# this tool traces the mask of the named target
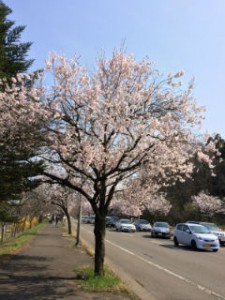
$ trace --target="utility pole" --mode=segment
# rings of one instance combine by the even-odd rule
[[[80,243],[80,229],[81,225],[82,209],[82,200],[80,196],[79,212],[78,214],[77,227],[76,242],[75,246],[76,245],[77,247]]]

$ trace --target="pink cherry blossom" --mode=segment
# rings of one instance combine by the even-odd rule
[[[73,60],[54,53],[47,59],[46,74],[52,73],[53,78],[45,89],[40,86],[34,86],[29,89],[25,86],[23,76],[18,75],[16,80],[22,84],[18,90],[16,84],[5,93],[0,92],[0,142],[8,136],[7,140],[21,140],[21,145],[31,147],[37,145],[32,137],[42,133],[39,137],[44,139],[44,143],[40,149],[40,154],[45,159],[47,167],[44,174],[54,182],[66,186],[82,195],[91,205],[96,216],[95,231],[96,242],[95,271],[98,275],[103,273],[104,240],[105,217],[111,202],[119,189],[126,189],[127,180],[138,178],[145,167],[146,182],[151,183],[151,178],[159,178],[158,184],[170,184],[177,180],[182,180],[191,174],[193,166],[190,158],[197,152],[202,159],[204,141],[193,134],[193,129],[198,128],[201,123],[203,108],[197,105],[192,95],[192,85],[180,88],[182,72],[172,75],[164,76],[157,70],[153,68],[152,62],[147,59],[138,61],[132,56],[120,51],[115,51],[110,59],[103,56],[98,59],[96,69],[89,71],[82,68],[77,55]],[[207,158],[210,165],[211,160]]]
[[[201,213],[206,216],[211,217],[216,213],[220,211],[222,207],[222,202],[219,198],[208,194],[203,191],[196,196],[193,196],[192,201],[193,199],[193,204],[197,207],[198,207]]]

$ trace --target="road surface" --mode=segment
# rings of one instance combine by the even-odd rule
[[[225,286],[224,282],[225,276],[225,247],[222,247],[217,253],[211,252],[196,251],[184,246],[174,247],[172,240],[158,239],[151,238],[149,233],[138,232],[134,233],[117,232],[113,229],[107,229],[106,240],[106,257],[132,278],[145,292],[144,298],[164,300],[225,300]],[[90,244],[94,245],[93,225],[86,224],[82,224],[81,234],[81,238]]]

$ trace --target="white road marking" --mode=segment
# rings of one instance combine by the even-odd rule
[[[151,243],[158,245],[163,245],[163,243],[158,242],[154,241],[151,241]]]
[[[179,279],[191,285],[196,287],[200,290],[210,295],[217,297],[218,299],[225,300],[225,297],[205,287],[186,278],[170,270],[159,265],[136,254],[131,251],[116,244],[106,239],[106,243],[107,242],[115,247],[116,247],[127,253],[136,257],[154,267]]]

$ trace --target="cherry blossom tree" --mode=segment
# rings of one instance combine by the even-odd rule
[[[84,201],[81,202],[82,208],[82,213],[86,215],[90,215],[93,214],[93,210],[89,202],[84,198]]]
[[[197,106],[192,96],[192,82],[185,88],[180,81],[183,72],[163,76],[159,71],[154,69],[152,64],[147,58],[139,61],[121,51],[115,51],[110,59],[102,56],[97,60],[96,70],[91,72],[83,69],[77,57],[70,59],[60,55],[52,54],[47,61],[46,72],[50,72],[53,76],[53,84],[46,89],[44,101],[35,88],[29,100],[22,97],[15,103],[28,103],[27,109],[23,105],[24,113],[18,114],[18,121],[26,120],[32,124],[32,120],[42,116],[44,132],[48,133],[44,156],[48,167],[43,173],[54,182],[68,187],[81,194],[91,205],[96,216],[94,232],[95,236],[95,275],[104,275],[105,237],[105,218],[114,195],[117,190],[126,186],[122,183],[129,178],[134,178],[144,166],[152,176],[162,178],[169,181],[173,178],[181,180],[192,172],[192,164],[190,157],[197,152],[201,158],[202,143],[192,134],[192,130],[200,125],[203,109]],[[12,115],[18,112],[14,110],[7,117],[14,126]],[[213,143],[209,143],[208,147],[213,147]],[[4,122],[8,122],[6,117]]]
[[[14,78],[12,78],[12,82],[10,85],[6,83],[6,80],[0,78],[0,143],[1,155],[15,152],[16,153],[25,153],[29,154],[29,152],[33,153],[39,146],[44,144],[44,124],[48,120],[44,110],[42,108],[43,106],[40,99],[43,94],[43,92],[40,86],[31,86],[31,82],[38,76],[35,72],[34,74],[19,74]]]
[[[156,181],[152,182],[147,181],[143,182],[143,171],[141,177],[134,179],[128,181],[126,185],[122,194],[118,194],[117,199],[112,201],[111,207],[120,211],[125,214],[136,217],[140,216],[144,212],[148,211],[151,215],[166,216],[169,212],[172,206],[166,198],[165,194],[159,192],[161,186]]]
[[[105,231],[105,217],[114,194],[120,183],[137,173],[144,164],[155,176],[160,175],[165,178],[170,178],[174,176],[179,179],[192,172],[192,164],[189,159],[194,152],[198,152],[201,157],[201,143],[193,136],[191,129],[201,123],[201,115],[202,109],[197,106],[192,96],[192,83],[186,89],[182,88],[179,79],[183,75],[182,71],[172,75],[170,74],[164,78],[152,65],[148,59],[143,59],[140,63],[131,56],[119,51],[114,53],[111,59],[106,59],[103,55],[97,62],[97,70],[91,73],[84,70],[76,57],[73,61],[63,56],[52,55],[47,62],[47,69],[53,73],[54,79],[54,84],[48,92],[46,100],[46,113],[49,117],[51,122],[48,128],[51,160],[52,166],[44,172],[48,177],[81,193],[90,203],[96,216],[94,234],[95,232],[95,274],[100,276],[103,272],[105,249],[104,243]],[[58,177],[55,172],[53,164],[57,165],[61,164],[64,169],[64,176]],[[85,184],[81,183],[85,178]]]
[[[140,204],[138,200],[133,198],[129,202],[128,198],[121,195],[121,196],[114,198],[111,203],[109,208],[113,213],[114,214],[127,216],[132,218],[136,218],[140,216],[141,214]]]
[[[192,197],[193,203],[200,211],[203,215],[209,218],[212,218],[214,214],[220,212],[222,208],[222,200],[217,197],[210,195],[209,195],[203,191],[196,196],[194,196]]]
[[[45,203],[43,203],[41,195],[38,192],[37,194],[37,190],[34,190],[24,193],[22,198],[21,203],[20,217],[23,218],[24,226],[22,227],[26,227],[25,226],[26,221],[29,221],[29,225],[31,229],[32,227],[32,223],[34,219],[35,218],[42,219],[43,215],[45,212],[46,207]]]
[[[142,207],[143,211],[147,211],[152,215],[162,216],[162,217],[167,215],[172,207],[172,206],[168,200],[166,199],[165,195],[161,194],[155,194],[151,195],[151,193],[147,199],[146,197],[144,202],[143,200]]]
[[[72,230],[71,217],[70,212],[74,206],[78,197],[79,197],[79,194],[65,186],[59,185],[57,184],[53,185],[45,183],[42,183],[36,190],[36,191],[43,200],[42,200],[45,205],[49,208],[49,212],[53,214],[54,214],[55,211],[59,211],[59,213],[64,214],[66,218],[67,222],[68,230],[68,234],[70,235],[72,234]]]

